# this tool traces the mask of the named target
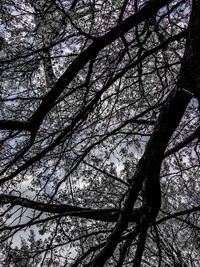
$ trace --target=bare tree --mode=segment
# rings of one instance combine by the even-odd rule
[[[1,159],[0,164],[0,185],[1,222],[0,249],[2,266],[185,266],[198,266],[200,257],[199,252],[200,229],[198,218],[200,209],[199,200],[199,162],[199,137],[200,63],[200,2],[196,0],[191,1],[181,0],[117,1],[87,0],[83,1],[45,0],[36,1],[26,0],[2,0],[0,4],[1,16],[0,35],[3,41],[0,53],[0,76],[1,86],[0,105],[1,109],[0,132]]]

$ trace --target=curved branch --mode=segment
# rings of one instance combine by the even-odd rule
[[[48,100],[50,104],[53,100],[53,105],[55,104],[54,93],[52,93],[52,97],[51,102],[49,99],[48,95],[55,90],[56,92],[56,88],[59,87],[59,82],[62,78],[64,76],[61,76],[57,83],[54,86],[51,91],[47,94],[39,107],[32,116],[31,120],[26,122],[15,121],[9,120],[0,120],[0,129],[9,130],[23,130],[32,132],[34,136],[35,135],[39,126],[43,119],[53,106],[51,107],[50,107],[47,102]],[[182,38],[186,37],[187,33],[187,29],[173,36],[168,38],[167,40],[155,47],[147,51],[140,57],[138,59],[127,66],[120,72],[114,76],[102,90],[98,93],[97,94],[92,102],[94,104],[107,89],[109,87],[118,79],[122,77],[129,69],[134,68],[137,64],[141,62],[149,56],[154,53],[155,53],[167,45],[174,41],[179,40]],[[137,120],[139,121],[135,121],[135,123],[144,123],[149,125],[153,125],[155,123],[152,121],[142,121]],[[41,108],[44,107],[46,111],[45,115],[40,114],[39,111],[43,109]],[[84,114],[88,108],[88,104],[84,110]],[[66,70],[67,74],[69,69],[71,65],[70,65],[68,69]],[[62,87],[64,86],[63,91],[66,85],[64,85],[63,83]],[[80,58],[81,54],[80,56],[77,58]],[[78,62],[77,65],[79,64]]]
[[[131,185],[130,186],[124,206],[118,221],[116,225],[108,239],[106,246],[102,250],[96,257],[94,263],[89,266],[103,266],[106,261],[110,258],[114,251],[118,243],[121,236],[126,228],[128,224],[128,219],[130,210],[132,210],[135,203],[138,195],[142,188],[142,185],[145,179],[150,184],[154,179],[159,179],[159,175],[156,175],[159,173],[165,150],[170,139],[180,122],[188,104],[191,98],[190,94],[184,91],[180,90],[175,90],[177,91],[172,91],[165,103],[161,109],[158,119],[153,132],[147,144],[146,149],[136,168],[135,174],[130,181]],[[156,208],[151,206],[151,204],[156,203],[156,196],[153,196],[154,200],[152,203],[150,203],[150,208]],[[154,195],[158,193],[153,191],[148,194],[152,193]]]
[[[58,80],[57,82],[52,88],[46,95],[43,100],[41,104],[38,108],[33,115],[31,119],[36,131],[39,127],[42,121],[47,114],[54,106],[55,102],[62,93],[66,87],[75,77],[80,70],[101,50],[108,45],[127,32],[135,26],[143,21],[160,8],[173,1],[171,0],[152,0],[147,3],[142,9],[126,19],[120,24],[116,26],[103,36],[96,38],[92,44],[76,58],[63,74]]]

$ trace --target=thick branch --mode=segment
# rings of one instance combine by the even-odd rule
[[[34,156],[28,160],[14,172],[12,173],[8,176],[1,179],[0,180],[0,184],[10,180],[16,176],[18,174],[29,167],[30,166],[35,162],[39,160],[44,156],[50,151],[54,149],[60,142],[63,138],[63,137],[67,138],[67,136],[68,132],[71,136],[71,133],[75,128],[77,124],[81,125],[82,122],[87,118],[87,114],[91,111],[99,99],[99,98],[103,93],[106,89],[107,87],[99,91],[94,99],[87,105],[85,109],[81,110],[77,115],[72,121],[70,125],[68,125],[64,131],[55,139],[53,143],[45,148],[39,153]],[[143,116],[150,111],[161,106],[162,103],[159,103],[159,104],[149,108],[137,115],[121,124],[121,125],[112,131],[100,140],[90,146],[87,150],[88,152],[97,144],[104,141],[110,136],[116,133],[128,124],[133,122],[139,118]],[[2,174],[4,173],[4,169],[1,173]],[[85,158],[83,154],[82,159]]]
[[[173,36],[168,38],[167,40],[155,47],[147,51],[140,57],[135,61],[126,67],[120,72],[111,79],[108,83],[96,96],[92,101],[93,105],[94,106],[103,93],[104,92],[118,79],[122,77],[129,69],[133,68],[139,63],[146,59],[147,57],[163,48],[165,46],[173,42],[174,41],[179,40],[182,38],[186,37],[187,33],[187,29]],[[33,131],[36,126],[35,124],[37,120],[37,115],[33,114],[32,121],[24,122],[8,120],[0,120],[0,129],[11,130],[18,130]],[[152,125],[155,123],[151,121],[140,121],[138,120],[134,122],[137,123],[142,123]],[[80,113],[86,113],[87,108],[88,110],[88,104],[85,109]],[[38,114],[38,120],[42,120]],[[56,83],[54,87],[58,85]],[[33,117],[35,118],[33,121]],[[48,108],[48,103],[47,106]]]
[[[129,235],[124,236],[125,241],[122,245],[120,249],[120,254],[119,259],[117,263],[116,267],[120,267],[123,266],[123,263],[126,257],[127,251],[131,245],[132,241],[135,239],[139,232],[139,227],[137,226],[133,231],[128,234]]]
[[[164,157],[167,157],[172,154],[178,151],[184,147],[197,138],[200,137],[200,127],[198,127],[195,131],[184,140],[176,145],[171,149],[170,149],[165,153]]]
[[[28,122],[19,121],[9,120],[0,120],[0,129],[5,130],[14,130],[27,131],[31,131],[31,124]]]
[[[146,240],[147,236],[147,232],[150,224],[150,219],[148,214],[144,214],[141,219],[140,227],[139,231],[139,236],[137,244],[137,247],[133,263],[133,267],[140,267],[141,265],[141,261],[142,257],[145,247]]]
[[[30,200],[29,199],[16,196],[8,195],[0,195],[0,205],[10,204],[11,206],[15,206],[17,205],[28,208],[44,212],[59,214],[63,216],[73,216],[77,217],[82,218],[97,220],[109,222],[115,222],[118,220],[120,211],[117,209],[95,209],[78,207],[70,205],[63,204],[63,205],[52,204],[48,204],[34,201]],[[130,222],[138,222],[144,210],[140,209],[135,209],[129,217]]]
[[[55,102],[62,93],[66,87],[74,78],[81,69],[101,50],[119,37],[127,32],[135,26],[143,21],[160,8],[169,3],[173,0],[152,0],[147,3],[142,9],[133,15],[124,20],[123,22],[112,29],[107,33],[103,36],[98,38],[84,51],[77,57],[58,80],[54,87],[47,93],[38,109],[35,112],[32,117],[32,122],[36,130],[37,130],[42,121],[47,114],[53,107]]]
[[[146,180],[148,184],[145,190],[149,190],[147,193],[147,203],[151,210],[151,214],[156,217],[159,207],[160,198],[160,194],[156,191],[154,191],[157,186],[154,187],[155,184],[159,183],[159,174],[160,168],[164,154],[165,150],[169,140],[177,127],[191,98],[191,95],[184,91],[176,91],[171,94],[163,107],[159,116],[153,132],[151,137],[146,147],[146,149],[141,159],[138,164],[135,174],[133,177],[126,201],[118,222],[109,238],[108,237],[107,243],[103,250],[97,256],[92,266],[103,266],[106,261],[112,254],[119,241],[120,237],[127,226],[130,210],[132,210],[138,195],[142,187],[143,181]]]

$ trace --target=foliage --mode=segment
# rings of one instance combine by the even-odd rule
[[[139,0],[131,1],[75,0],[71,1],[59,0],[1,0],[0,5],[1,15],[0,22],[0,131],[0,176],[1,231],[0,240],[1,266],[187,266],[198,266],[199,260],[200,235],[198,218],[200,209],[199,200],[199,137],[200,131],[198,102],[200,98],[199,77],[200,52],[197,45],[200,41],[200,21],[198,16],[200,9],[198,1],[171,0]]]

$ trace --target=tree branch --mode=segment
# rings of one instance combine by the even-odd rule
[[[93,102],[94,104],[98,100],[104,91],[110,86],[118,79],[122,77],[128,70],[134,67],[140,62],[141,62],[149,56],[154,53],[155,53],[167,45],[174,41],[179,40],[182,38],[186,37],[187,33],[187,29],[173,36],[168,38],[167,40],[155,47],[147,51],[140,57],[137,60],[126,67],[120,72],[111,79],[108,83],[96,96]],[[35,135],[37,130],[39,126],[43,119],[39,113],[40,112],[36,110],[36,111],[33,115],[31,121],[26,122],[3,120],[0,121],[0,129],[9,130],[23,130],[27,131],[34,132],[33,135]],[[135,121],[135,123],[143,123],[148,124],[153,126],[154,122],[149,121],[141,121],[137,120],[139,121]],[[83,112],[85,113],[87,108],[88,108],[88,104]],[[58,86],[57,82],[52,89],[53,91],[53,88]],[[46,107],[48,110],[48,103],[44,102],[46,103]],[[42,106],[44,105],[42,103],[38,109]],[[47,113],[49,112],[51,108],[47,111]],[[37,127],[36,126],[36,120],[37,122]],[[52,98],[51,101],[53,101]]]
[[[63,204],[61,205],[53,204],[49,204],[33,201],[26,198],[10,195],[2,195],[4,194],[0,195],[0,205],[10,204],[13,207],[17,205],[27,208],[33,209],[39,211],[51,213],[55,214],[59,214],[63,216],[73,216],[77,217],[103,221],[110,222],[115,222],[118,220],[120,211],[119,209],[95,209],[78,207],[70,205]],[[143,210],[139,208],[140,209],[136,209],[131,213],[130,214],[129,218],[130,222],[138,222],[143,212]]]
[[[184,140],[176,145],[172,148],[167,151],[164,155],[164,157],[167,157],[172,154],[178,151],[184,147],[197,138],[200,137],[200,125],[195,131]]]
[[[187,215],[192,213],[195,212],[200,211],[200,206],[195,207],[190,209],[187,209],[183,211],[178,212],[167,216],[157,221],[156,220],[156,224],[159,224],[167,220],[175,218],[179,216]]]
[[[0,129],[3,130],[14,130],[27,131],[31,131],[31,126],[33,126],[29,123],[31,122],[16,121],[12,120],[0,120]]]
[[[99,37],[84,51],[77,57],[58,80],[52,89],[47,93],[39,107],[32,116],[31,121],[34,126],[36,131],[39,127],[42,121],[49,111],[53,108],[54,104],[58,97],[59,97],[66,87],[74,78],[81,69],[101,50],[105,47],[110,44],[114,41],[119,37],[127,32],[135,26],[143,21],[160,8],[173,1],[171,0],[152,0],[147,3],[142,9],[126,19],[120,24],[115,27],[103,36]]]

